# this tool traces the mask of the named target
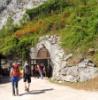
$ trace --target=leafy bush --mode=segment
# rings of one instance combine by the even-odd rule
[[[61,38],[61,43],[62,47],[67,49],[72,50],[76,52],[79,50],[82,52],[84,52],[88,50],[88,48],[94,47],[92,48],[98,49],[98,44],[97,46],[98,38],[98,4],[97,0],[48,0],[47,2],[43,4],[38,7],[26,11],[26,14],[21,21],[21,26],[14,25],[13,20],[10,18],[9,18],[7,23],[0,32],[0,44],[1,42],[0,49],[0,53],[7,55],[12,54],[19,57],[23,59],[26,59],[28,55],[30,47],[34,45],[38,42],[38,38],[43,35],[46,34],[59,34],[59,35]],[[30,20],[28,17],[29,14]]]
[[[45,16],[51,13],[59,10],[62,11],[68,4],[67,5],[66,0],[48,0],[47,2],[39,6],[39,7],[28,10],[27,9],[27,13],[30,17],[32,19],[41,15],[45,15]]]

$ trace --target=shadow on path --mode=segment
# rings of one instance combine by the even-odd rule
[[[48,89],[36,90],[31,90],[33,91],[26,92],[22,94],[19,95],[21,96],[26,95],[30,95],[35,94],[35,95],[47,92],[47,91],[51,91],[55,89],[51,88],[50,88]]]

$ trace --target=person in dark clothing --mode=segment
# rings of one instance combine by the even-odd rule
[[[25,62],[23,70],[23,76],[25,84],[25,90],[29,92],[30,85],[31,81],[31,68],[27,62]]]

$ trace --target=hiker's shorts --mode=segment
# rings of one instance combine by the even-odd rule
[[[31,75],[25,74],[24,75],[24,82],[32,83],[31,82]]]

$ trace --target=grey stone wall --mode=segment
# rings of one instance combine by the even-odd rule
[[[40,48],[42,48],[43,43],[44,45],[48,50],[50,54],[51,60],[53,64],[52,66],[53,68],[53,75],[52,79],[54,79],[60,81],[64,81],[77,82],[81,82],[86,81],[95,77],[98,75],[98,68],[95,67],[95,64],[87,59],[85,59],[80,62],[76,65],[72,66],[67,66],[67,59],[68,59],[74,55],[70,54],[66,54],[59,44],[60,43],[60,39],[59,37],[55,35],[51,35],[51,36],[48,35],[46,36],[41,37],[38,43],[35,48],[31,48],[31,58],[37,57],[35,56],[38,54],[36,54],[39,49],[40,51]],[[34,52],[34,51],[36,51],[35,55]]]
[[[22,18],[25,13],[26,9],[29,9],[37,6],[41,4],[45,1],[47,0],[0,0],[0,30],[4,24],[5,25],[8,18],[9,17],[11,17],[14,21],[15,23],[19,23],[19,22]]]

